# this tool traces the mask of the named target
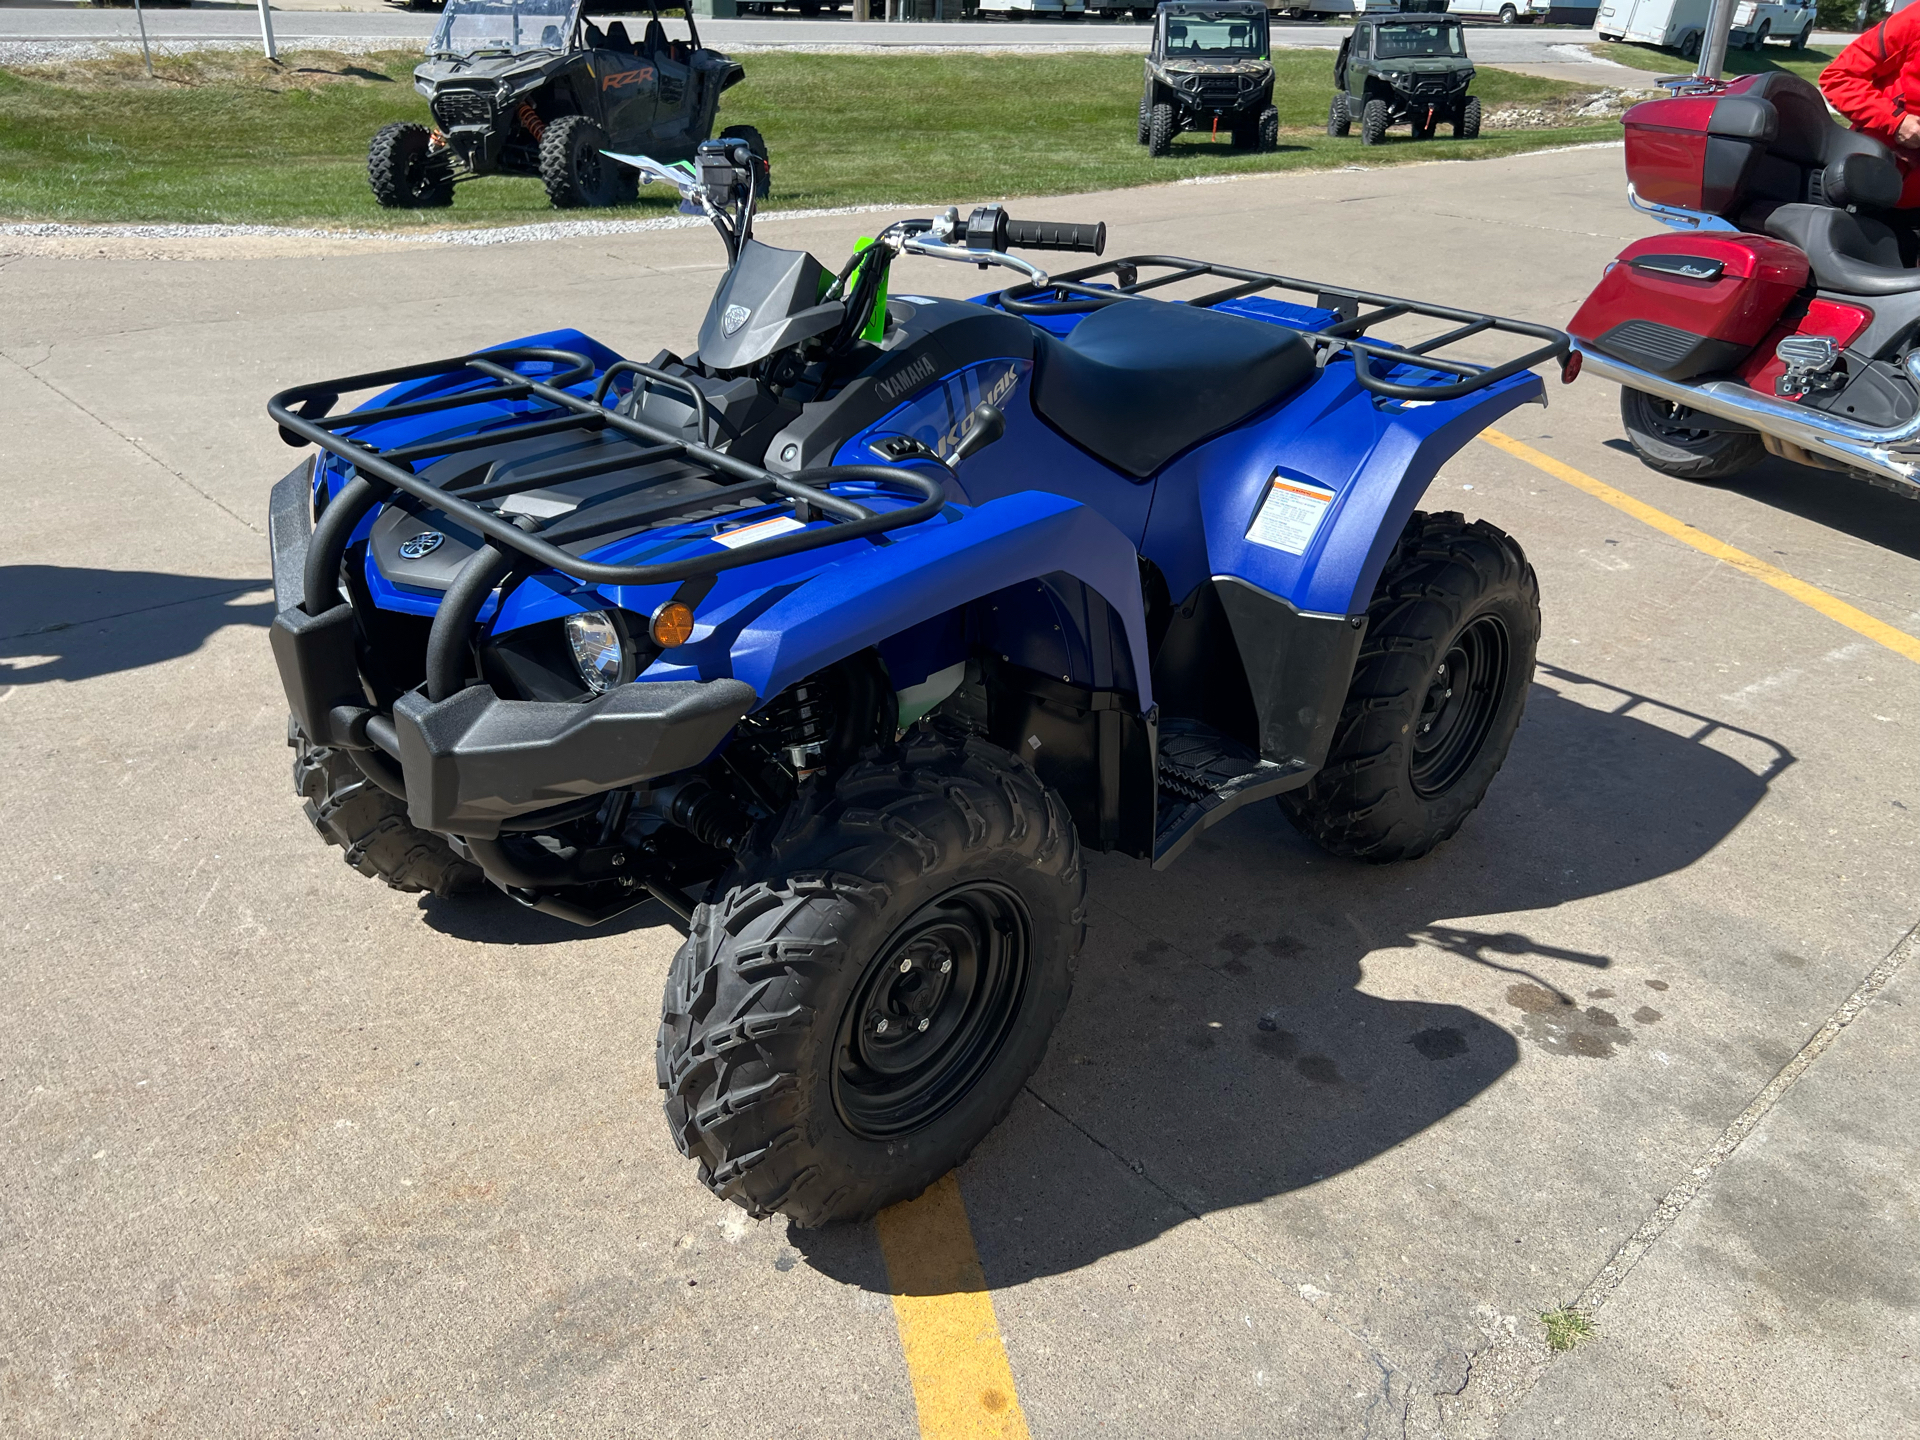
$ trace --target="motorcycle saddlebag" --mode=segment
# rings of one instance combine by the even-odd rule
[[[1635,192],[1643,201],[1731,218],[1741,205],[1779,131],[1779,115],[1774,105],[1762,97],[1732,92],[1706,96],[1683,96],[1644,102],[1629,109],[1623,117],[1626,171]]]
[[[1803,251],[1780,240],[1750,233],[1654,236],[1634,242],[1619,254],[1569,325],[1572,336],[1595,349],[1673,380],[1734,368],[1767,335],[1786,307],[1809,282],[1809,263]]]

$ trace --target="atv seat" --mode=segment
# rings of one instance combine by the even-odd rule
[[[1064,338],[1037,333],[1038,365],[1032,392],[1035,409],[1062,434],[1103,461],[1135,477],[1147,478],[1183,450],[1223,431],[1301,387],[1316,373],[1312,350],[1297,332],[1272,324],[1175,303],[1138,299],[1106,305],[1085,316]]]
[[[644,32],[639,53],[658,58],[668,56],[670,48],[665,30],[658,18],[650,20]]]
[[[1807,254],[1815,281],[1820,289],[1861,296],[1878,296],[1920,292],[1920,270],[1903,266],[1896,232],[1878,220],[1822,205],[1788,204],[1774,209],[1765,221],[1766,233],[1796,246]]]

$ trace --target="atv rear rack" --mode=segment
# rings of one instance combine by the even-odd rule
[[[1298,332],[1329,355],[1343,351],[1352,357],[1356,379],[1370,392],[1400,400],[1442,401],[1467,396],[1551,359],[1558,362],[1566,379],[1571,339],[1559,329],[1452,307],[1382,295],[1221,264],[1167,256],[1134,256],[1104,262],[1047,280],[1014,287],[1000,293],[996,300],[1003,310],[1022,315],[1068,314],[1121,302],[1159,288],[1208,276],[1233,282],[1199,297],[1172,302],[1204,308],[1274,289],[1312,296],[1317,308],[1338,310],[1345,318],[1324,330]],[[1547,343],[1492,367],[1438,356],[1435,352],[1486,332],[1525,336]],[[1402,346],[1362,338],[1370,327],[1409,315],[1454,322],[1454,328],[1426,340]],[[1448,384],[1388,380],[1372,369],[1375,361],[1463,377]],[[1171,272],[1142,279],[1140,272],[1147,266]]]

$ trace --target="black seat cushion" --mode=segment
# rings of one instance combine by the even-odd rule
[[[1228,428],[1307,383],[1316,370],[1311,347],[1295,332],[1280,326],[1175,303],[1139,299],[1110,304],[1087,315],[1066,337],[1042,337],[1033,392],[1035,409],[1065,436],[1107,463],[1141,479],[1151,475],[1181,451]]]
[[[1902,265],[1898,241],[1892,228],[1876,220],[1820,205],[1794,204],[1778,206],[1765,220],[1766,233],[1798,247],[1807,254],[1816,283],[1821,289],[1862,296],[1889,295],[1920,291],[1920,271]]]

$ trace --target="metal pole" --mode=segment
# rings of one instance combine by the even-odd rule
[[[141,36],[146,72],[149,78],[153,78],[153,69],[147,32],[144,22],[144,15],[140,0],[134,0],[134,6]]]
[[[870,20],[870,0],[854,0],[853,9],[853,19],[857,22],[866,22]]]
[[[277,49],[271,22],[269,0],[258,0],[262,28],[265,53],[269,60],[278,63]]]
[[[1736,0],[1713,0],[1701,45],[1697,75],[1702,78],[1720,79],[1723,71]]]

